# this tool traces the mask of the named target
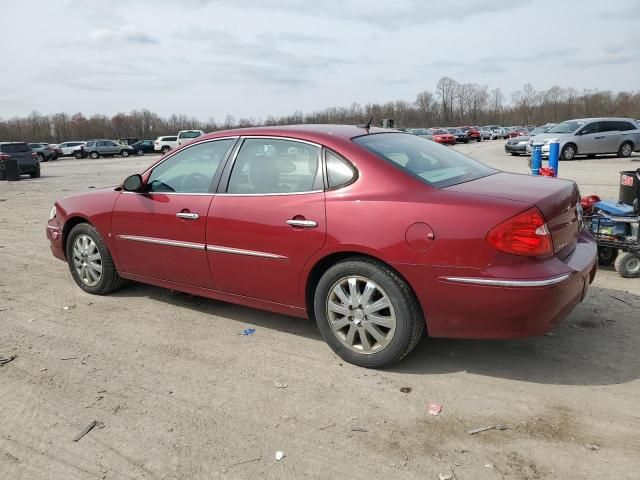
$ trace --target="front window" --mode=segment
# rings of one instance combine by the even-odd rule
[[[383,159],[392,163],[406,172],[435,187],[441,188],[473,180],[497,173],[497,171],[460,153],[419,137],[396,134],[373,134],[354,138],[353,141]]]
[[[182,150],[161,163],[153,169],[147,183],[150,192],[204,193],[208,193],[215,174],[230,147],[234,143],[235,139],[222,139],[198,144]]]
[[[553,127],[546,132],[549,133],[568,134],[574,132],[585,124],[585,122],[575,121],[565,121]]]

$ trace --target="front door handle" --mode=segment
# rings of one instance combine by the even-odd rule
[[[317,222],[311,220],[295,219],[291,219],[286,221],[287,224],[293,227],[308,228],[313,228],[317,227]]]
[[[601,139],[603,139],[606,137],[604,136],[598,136],[596,137],[593,138],[597,140]]]
[[[196,220],[200,217],[197,213],[183,212],[178,212],[177,214],[176,212],[176,217],[188,220]]]

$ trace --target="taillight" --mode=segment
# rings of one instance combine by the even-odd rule
[[[538,209],[534,207],[526,211],[509,219],[493,228],[487,235],[486,240],[491,245],[497,250],[508,254],[528,256],[545,256],[553,253],[553,244],[552,239],[544,218]]]
[[[32,158],[36,158],[38,157],[37,153],[33,152],[32,153]]]
[[[7,160],[10,158],[10,155],[6,154],[1,154],[0,152],[0,161]]]

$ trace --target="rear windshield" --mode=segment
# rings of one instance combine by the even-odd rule
[[[0,151],[7,154],[31,152],[32,150],[28,144],[24,143],[15,143],[11,144],[0,144]]]
[[[186,132],[182,132],[179,134],[179,138],[196,138],[200,136],[201,134],[200,132],[196,131],[184,131]]]
[[[173,136],[169,137],[161,137],[161,140],[164,141],[176,141],[177,139],[177,137]]]
[[[458,152],[429,140],[417,136],[389,133],[367,135],[353,138],[353,142],[360,145],[381,158],[392,163],[406,172],[432,186],[441,188],[469,181],[497,173],[497,171]]]

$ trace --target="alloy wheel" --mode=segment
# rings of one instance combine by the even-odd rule
[[[569,145],[565,147],[564,153],[563,155],[564,159],[569,160],[573,159],[573,158],[575,155],[575,148],[570,145]]]
[[[98,284],[102,277],[102,258],[99,250],[92,238],[85,234],[81,234],[74,240],[73,249],[73,263],[76,273],[83,283],[88,286],[92,287]]]
[[[360,276],[348,276],[339,280],[331,287],[327,299],[327,312],[329,323],[333,332],[340,342],[352,351],[363,354],[377,353],[387,347],[393,338],[396,330],[396,315],[392,304],[388,296],[381,287],[371,280]]]
[[[626,143],[622,146],[621,150],[622,156],[627,157],[631,155],[632,151],[631,145],[627,143]]]

